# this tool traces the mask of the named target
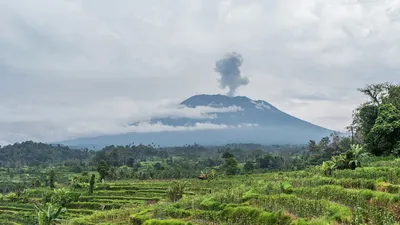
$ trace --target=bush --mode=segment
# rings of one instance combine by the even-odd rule
[[[278,224],[282,225],[289,224],[293,221],[289,216],[287,216],[282,213],[274,213],[266,212],[260,209],[251,207],[234,207],[236,208],[226,207],[221,213],[221,220],[225,221],[228,223],[241,224],[245,225],[252,224],[263,224],[267,225],[269,224],[273,225]]]
[[[151,218],[147,215],[147,211],[145,211],[135,214],[131,215],[130,218],[130,224],[133,225],[142,225],[145,221],[150,219]]]
[[[202,208],[202,209],[209,210],[222,210],[224,207],[220,202],[213,197],[208,197],[210,198],[205,198],[200,204]]]
[[[293,192],[293,188],[292,184],[291,184],[288,182],[282,182],[281,185],[281,189],[283,193],[290,194]]]
[[[7,201],[13,202],[17,202],[19,198],[18,197],[16,193],[12,192],[8,193],[8,194],[4,196],[4,199]]]
[[[192,216],[192,212],[187,210],[181,209],[171,206],[161,205],[157,205],[159,206],[155,208],[153,215],[153,217],[160,218],[166,217],[177,218],[186,218]]]
[[[390,193],[399,193],[399,186],[395,185],[385,182],[381,182],[376,185],[376,190],[378,191]]]
[[[167,190],[167,195],[170,201],[175,202],[182,198],[184,193],[184,189],[185,189],[187,183],[185,182],[175,181],[174,180],[172,184]]]
[[[250,189],[250,190],[244,193],[242,197],[244,201],[250,200],[251,199],[258,198],[259,194],[253,189]]]

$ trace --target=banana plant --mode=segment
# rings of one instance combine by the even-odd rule
[[[60,221],[59,216],[66,211],[66,208],[64,207],[55,207],[50,203],[47,204],[43,207],[39,206],[36,202],[35,204],[35,208],[37,213],[38,223],[40,225],[51,225],[55,224]]]
[[[349,150],[352,154],[352,158],[350,159],[349,160],[349,166],[351,169],[355,169],[355,168],[360,166],[361,165],[360,160],[362,157],[366,155],[366,153],[364,153],[363,147],[361,145],[357,144],[353,144],[352,146],[351,144],[351,149]]]
[[[175,180],[167,190],[167,195],[169,199],[173,202],[175,202],[182,198],[183,197],[185,188],[187,184],[187,183],[185,180],[184,182],[178,181]]]
[[[323,171],[325,175],[329,176],[333,173],[332,172],[335,168],[335,163],[332,161],[324,161],[321,167],[321,168]]]
[[[214,179],[216,174],[216,171],[213,169],[211,169],[210,174],[211,179]]]

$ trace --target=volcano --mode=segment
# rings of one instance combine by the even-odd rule
[[[277,144],[305,144],[310,140],[317,140],[332,133],[334,131],[313,124],[290,115],[282,111],[265,101],[259,100],[253,100],[244,96],[239,96],[231,97],[223,95],[204,95],[199,95],[193,96],[180,103],[181,107],[195,108],[200,107],[212,107],[218,109],[234,108],[237,110],[222,110],[214,112],[203,118],[169,117],[152,118],[149,122],[151,124],[160,124],[171,127],[194,127],[199,124],[206,124],[218,127],[220,129],[193,129],[172,131],[150,132],[136,132],[77,139],[64,141],[60,144],[78,147],[90,147],[101,148],[108,145],[127,145],[132,143],[139,144],[154,144],[162,146],[180,146],[188,144],[215,145],[222,145],[232,143],[253,143],[266,145]],[[130,123],[129,126],[137,126],[140,122]]]

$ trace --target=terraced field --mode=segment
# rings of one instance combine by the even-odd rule
[[[195,179],[187,180],[183,198],[175,202],[169,200],[167,190],[172,184],[172,180],[133,181],[135,180],[102,184],[98,184],[93,194],[89,195],[86,190],[75,191],[81,194],[78,201],[72,203],[61,217],[61,223],[77,225],[84,224],[224,224],[380,224],[397,224],[400,220],[400,175],[399,162],[386,162],[372,163],[368,166],[354,170],[334,171],[331,176],[325,176],[316,168],[304,171],[273,173],[267,173],[259,175],[246,175],[227,177],[221,177],[214,180],[199,180]],[[27,199],[11,199],[6,194],[0,203],[0,224],[37,224],[36,214],[33,203],[44,201],[40,189],[31,189]]]

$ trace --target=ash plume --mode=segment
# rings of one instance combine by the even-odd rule
[[[216,66],[214,70],[219,73],[221,77],[219,80],[221,89],[228,87],[229,89],[228,96],[234,96],[237,88],[243,85],[247,85],[249,82],[249,78],[241,76],[241,72],[239,68],[242,64],[243,60],[242,56],[239,53],[234,52],[226,54],[222,59],[216,61]]]

